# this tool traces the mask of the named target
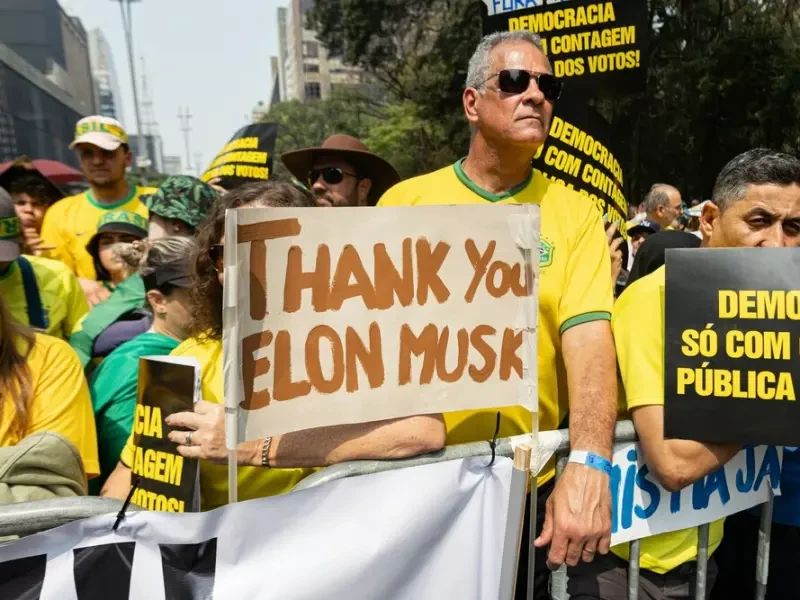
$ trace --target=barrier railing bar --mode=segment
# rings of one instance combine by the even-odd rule
[[[559,569],[552,573],[551,578],[551,600],[567,600],[567,590],[568,578],[566,565],[562,565]],[[556,461],[556,481],[560,478],[568,462],[568,454],[559,452],[555,453]]]
[[[639,594],[640,560],[640,546],[641,540],[636,539],[630,543],[629,554],[628,577],[628,600],[638,600]]]
[[[698,526],[697,559],[697,567],[695,587],[695,598],[698,600],[705,600],[707,596],[707,578],[708,556],[709,530],[710,525],[709,523]]]
[[[108,498],[92,497],[72,497],[64,498],[0,505],[0,537],[11,536],[24,536],[56,527],[78,520],[105,514],[119,512],[122,506],[122,501]],[[133,505],[129,505],[128,512],[132,512],[141,509]]]
[[[756,600],[765,600],[767,591],[769,568],[770,547],[774,497],[770,491],[770,499],[762,507],[758,537],[756,576],[756,589],[755,596]]]

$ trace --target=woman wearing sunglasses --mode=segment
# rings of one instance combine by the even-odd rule
[[[228,493],[226,464],[227,454],[224,437],[222,323],[224,236],[225,210],[231,208],[313,206],[313,200],[294,186],[286,183],[265,182],[242,186],[229,193],[218,203],[198,233],[192,288],[194,321],[190,327],[192,337],[170,354],[196,358],[201,366],[202,389],[204,400],[195,405],[195,411],[171,415],[166,422],[176,430],[168,435],[183,456],[202,459],[200,471],[201,506],[206,511],[227,503]],[[288,491],[315,468],[349,460],[373,458],[399,458],[440,449],[444,441],[444,424],[437,416],[419,416],[410,418],[301,431],[239,445],[239,498],[243,500],[280,494]],[[130,490],[133,443],[130,437],[119,464],[104,488],[103,495],[124,499]]]
[[[556,101],[561,97],[562,82],[554,76],[538,36],[524,30],[492,34],[482,39],[470,61],[462,99],[464,112],[473,134],[467,156],[450,167],[397,184],[382,197],[379,206],[481,204],[488,207],[506,203],[524,203],[540,206],[538,388],[540,431],[569,426],[573,454],[559,481],[554,484],[555,466],[550,464],[538,475],[538,515],[535,566],[536,598],[547,598],[549,571],[564,563],[591,562],[596,552],[607,553],[610,545],[611,505],[608,474],[596,466],[609,465],[617,403],[615,351],[609,323],[613,301],[609,248],[599,211],[588,198],[549,179],[532,167],[532,161],[547,140]],[[490,439],[495,431],[496,410],[478,410],[444,414],[448,445]],[[533,415],[521,406],[501,409],[500,437],[531,432]],[[528,544],[522,544],[517,592],[524,597],[526,587]]]

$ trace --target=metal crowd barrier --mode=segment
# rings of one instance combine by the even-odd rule
[[[29,535],[82,519],[120,511],[122,501],[95,497],[78,497],[4,505],[0,505],[0,537]],[[311,475],[298,484],[292,491],[313,488],[333,480],[408,467],[479,456],[491,456],[491,450],[487,441],[446,447],[438,452],[407,459],[354,461],[325,468]],[[762,508],[757,553],[756,586],[755,600],[765,600],[769,567],[769,558],[773,502],[771,498]],[[701,599],[707,598],[707,578],[709,523],[698,527],[697,575],[694,598]],[[640,541],[634,541],[630,543],[628,578],[628,600],[639,600],[639,571]],[[568,429],[550,432],[542,432],[539,436],[558,436],[558,446],[555,454],[557,479],[566,466],[569,449]],[[567,569],[563,567],[553,574],[551,596],[552,600],[567,600]],[[623,421],[616,424],[615,443],[625,443],[637,440],[631,421]],[[496,455],[513,457],[513,449],[509,438],[497,440]],[[127,510],[139,510],[132,504]]]

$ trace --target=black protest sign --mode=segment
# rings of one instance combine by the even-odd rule
[[[788,249],[667,250],[665,306],[665,437],[722,443],[800,445],[800,404],[796,401],[800,381],[800,293],[797,289],[797,274],[800,270],[800,251]]]
[[[599,210],[608,217],[609,221],[618,225],[618,230],[626,237],[628,204],[623,191],[624,177],[617,153],[613,148],[610,125],[596,110],[584,102],[574,98],[565,97],[557,100],[548,137],[544,145],[540,148],[533,165],[550,178],[590,198]]]
[[[134,475],[140,477],[140,483],[133,496],[132,502],[146,509],[173,512],[199,511],[199,492],[198,483],[199,465],[197,459],[186,459],[177,453],[175,444],[168,439],[169,428],[166,423],[165,418],[174,413],[193,410],[198,377],[196,366],[171,362],[170,357],[149,357],[140,359],[138,395],[134,418],[134,455],[131,468]]]
[[[205,182],[219,178],[219,185],[228,190],[250,182],[267,180],[271,176],[273,165],[273,157],[276,142],[278,125],[274,123],[259,123],[246,126],[237,131],[231,139],[217,155],[201,178]]]
[[[649,32],[647,0],[573,0],[543,6],[490,15],[487,6],[482,2],[484,9],[483,28],[484,34],[500,31],[527,30],[541,35],[544,52],[549,56],[555,76],[565,78],[569,87],[596,90],[600,88],[630,93],[643,90],[646,82],[646,51]],[[496,8],[502,4],[502,0],[494,0]]]

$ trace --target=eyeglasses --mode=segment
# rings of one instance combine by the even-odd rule
[[[554,101],[560,97],[563,89],[563,81],[551,74],[547,73],[538,73],[530,71],[518,69],[504,69],[488,78],[485,83],[494,77],[498,77],[498,84],[499,90],[507,94],[516,95],[522,94],[528,90],[531,80],[535,80],[539,89],[547,100]]]
[[[315,183],[321,175],[326,184],[334,185],[342,182],[345,176],[349,176],[358,179],[358,175],[346,172],[337,167],[325,167],[327,168],[313,169],[309,172],[308,179],[309,188]]]
[[[219,273],[223,272],[224,268],[224,245],[220,244],[216,244],[211,246],[209,250],[209,257],[212,263],[214,269]]]

